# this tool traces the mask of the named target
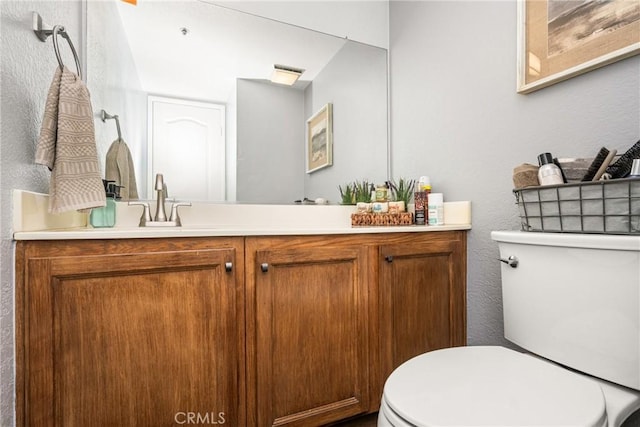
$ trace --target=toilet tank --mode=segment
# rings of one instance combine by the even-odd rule
[[[621,385],[640,390],[640,236],[632,236],[494,231],[490,237],[498,242],[500,258],[505,260],[512,256],[518,259],[517,268],[501,262],[503,306],[505,338],[530,352],[572,368]]]

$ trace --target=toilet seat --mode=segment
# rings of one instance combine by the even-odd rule
[[[488,347],[459,347],[434,351],[420,355],[406,362],[395,370],[385,383],[381,416],[386,411],[394,426],[406,425],[423,427],[436,426],[566,426],[599,427],[608,425],[604,396],[598,384],[584,377],[537,358],[502,347],[492,346]]]

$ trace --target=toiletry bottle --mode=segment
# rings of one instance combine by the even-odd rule
[[[419,188],[424,191],[428,191],[429,193],[431,190],[430,176],[421,176],[418,181]]]
[[[632,161],[632,165],[629,177],[632,178],[640,178],[640,159],[635,159]]]
[[[427,193],[426,191],[422,191],[420,188],[414,193],[415,211],[415,225],[426,225]]]
[[[116,195],[116,189],[115,182],[103,180],[103,185],[105,186],[106,200],[106,206],[98,208],[92,209],[90,215],[90,223],[93,227],[98,228],[112,227],[115,225],[116,213],[116,205],[115,201]]]
[[[429,224],[428,209],[428,203],[429,195],[431,192],[432,188],[429,176],[421,176],[418,181],[418,186],[420,190],[426,193],[424,205],[425,207],[425,212],[424,216],[425,224]]]
[[[444,225],[444,208],[443,193],[430,193],[428,200],[428,224],[435,226]]]
[[[539,167],[538,174],[539,183],[541,186],[550,185],[563,184],[564,180],[562,175],[562,171],[558,167],[553,161],[553,156],[549,153],[543,153],[538,156]]]

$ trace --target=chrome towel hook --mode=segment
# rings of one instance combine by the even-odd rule
[[[58,43],[58,34],[66,39],[73,54],[76,66],[78,77],[82,80],[82,72],[79,57],[71,40],[63,25],[57,25],[52,28],[54,29],[45,29],[40,16],[37,12],[33,12],[32,16],[33,20],[33,29],[38,38],[44,43],[49,36],[53,35],[53,43],[54,49],[58,63],[61,69],[64,67]]]
[[[119,141],[122,141],[121,129],[120,127],[119,116],[117,115],[112,115],[108,114],[104,109],[102,110],[101,111],[101,120],[105,123],[107,119],[114,119],[116,123],[118,138]]]

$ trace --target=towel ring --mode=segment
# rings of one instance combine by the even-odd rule
[[[53,39],[53,43],[55,54],[61,70],[65,67],[64,66],[60,52],[58,44],[58,35],[60,35],[66,39],[68,43],[73,54],[76,66],[78,77],[82,80],[82,73],[79,59],[76,51],[71,39],[66,32],[64,26],[57,25],[54,26],[52,31]]]

